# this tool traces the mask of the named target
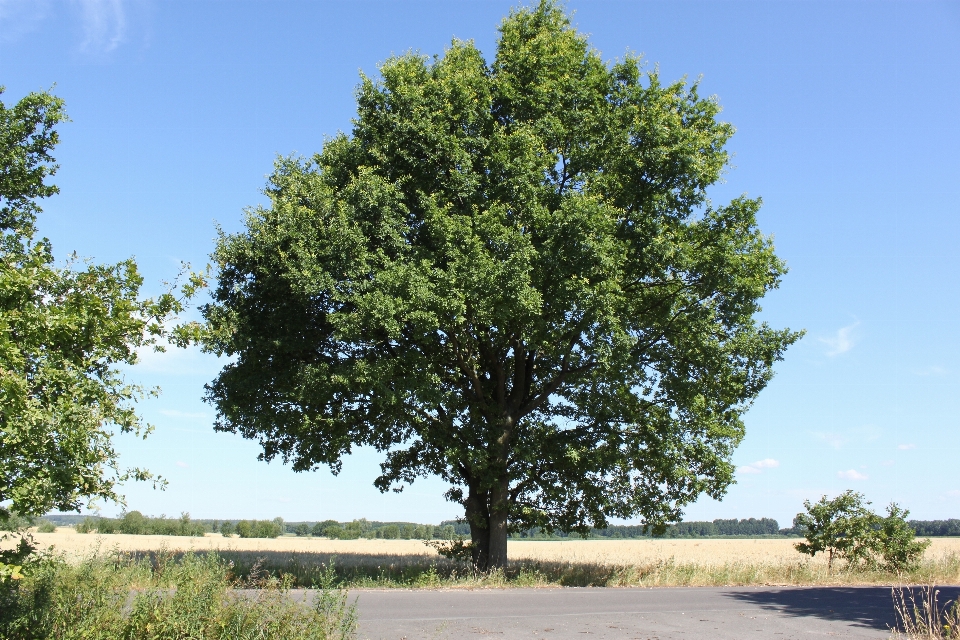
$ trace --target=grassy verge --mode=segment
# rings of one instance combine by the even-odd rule
[[[918,591],[911,589],[901,588],[894,590],[894,602],[899,624],[892,634],[892,640],[951,640],[960,639],[960,602],[950,601],[941,606],[939,590],[933,586],[927,586]]]
[[[281,576],[293,586],[309,588],[333,577],[340,588],[432,588],[537,587],[632,587],[791,585],[912,585],[960,583],[960,554],[949,553],[925,559],[915,570],[900,574],[876,570],[828,570],[825,564],[802,558],[793,563],[749,563],[703,564],[670,560],[646,564],[607,564],[601,563],[533,561],[513,563],[506,571],[478,576],[465,564],[434,557],[263,551],[221,551],[219,557],[229,562],[235,575],[245,580],[253,571],[273,576]]]
[[[0,637],[15,640],[61,639],[66,640],[169,640],[188,638],[200,640],[343,639],[354,637],[357,617],[344,592],[322,588],[310,607],[296,602],[288,595],[294,580],[286,575],[274,574],[250,566],[244,579],[235,573],[228,561],[214,553],[176,555],[161,552],[148,558],[119,554],[94,556],[74,564],[55,557],[39,558],[23,568],[24,578],[0,583]],[[329,572],[315,586],[328,587],[336,578]]]

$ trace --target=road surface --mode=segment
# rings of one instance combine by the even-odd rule
[[[739,588],[572,588],[451,590],[351,590],[350,601],[356,599],[360,622],[360,640],[440,640],[481,637],[502,638],[584,639],[693,640],[784,640],[817,638],[888,639],[895,620],[891,590],[887,587],[747,587]],[[960,597],[960,587],[941,587],[940,603]]]

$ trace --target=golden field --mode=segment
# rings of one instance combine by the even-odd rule
[[[54,534],[33,533],[38,545],[74,559],[95,555],[162,556],[164,551],[174,554],[215,551],[230,564],[239,578],[261,571],[290,576],[297,586],[312,587],[331,569],[349,587],[473,588],[515,586],[734,586],[757,585],[960,584],[960,538],[933,538],[920,566],[902,575],[871,569],[844,570],[842,566],[829,571],[823,554],[812,559],[797,552],[792,539],[732,539],[509,541],[510,567],[503,573],[477,576],[466,565],[438,556],[435,550],[416,540],[337,540],[290,537],[259,539],[225,538],[218,534],[196,537],[78,534],[71,528],[61,528]]]
[[[563,541],[536,541],[510,540],[508,547],[509,559],[520,562],[561,562],[620,565],[665,562],[722,565],[732,563],[764,564],[794,563],[803,558],[793,547],[797,540],[779,539],[574,540]],[[386,557],[397,556],[420,560],[438,556],[436,552],[418,540],[333,540],[322,538],[283,537],[272,539],[224,537],[219,534],[208,534],[202,537],[160,536],[113,534],[77,534],[72,528],[62,527],[55,533],[33,533],[41,548],[51,547],[70,556],[85,556],[98,549],[102,552],[117,551],[203,551],[214,550],[236,552],[313,553],[327,555]],[[950,554],[960,554],[960,538],[932,538],[932,544],[925,554],[928,558]]]

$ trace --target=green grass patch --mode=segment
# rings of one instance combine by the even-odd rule
[[[252,566],[244,577],[236,573],[230,563],[215,553],[191,554],[160,553],[138,558],[124,554],[98,555],[73,564],[56,557],[39,557],[23,568],[24,578],[0,582],[0,637],[12,640],[60,639],[65,640],[254,640],[345,639],[354,637],[356,626],[355,608],[348,603],[346,591],[328,588],[337,580],[330,571],[317,576],[319,589],[307,603],[297,602],[289,592],[296,581],[294,577]]]

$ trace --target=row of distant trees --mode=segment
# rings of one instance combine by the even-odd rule
[[[668,526],[664,534],[655,537],[680,538],[734,536],[753,537],[782,535],[778,522],[774,519],[766,518],[750,519],[719,519],[712,521],[699,521],[683,522]],[[639,525],[606,526],[604,529],[592,528],[588,537],[616,539],[654,537],[650,528]],[[517,534],[513,537],[538,539],[554,537],[556,535],[567,537],[579,535],[575,533],[567,534],[550,534],[538,529],[531,529]]]
[[[469,537],[469,525],[461,521],[444,521],[437,525],[402,522],[381,522],[362,519],[345,522],[330,520],[315,522],[286,522],[282,519],[226,521],[214,520],[192,520],[187,512],[176,518],[145,516],[137,511],[130,511],[117,518],[62,516],[51,516],[50,521],[75,526],[78,532],[119,533],[149,535],[201,536],[207,532],[218,532],[228,536],[236,535],[242,538],[273,538],[286,534],[337,539],[429,539],[450,540],[458,536]],[[793,537],[803,535],[798,527],[780,528],[777,520],[769,518],[749,518],[682,522],[669,526],[661,537],[672,538],[788,536]],[[910,520],[908,524],[918,536],[933,537],[960,536],[960,519],[940,520]],[[650,529],[639,525],[619,525],[590,531],[589,537],[603,539],[629,539],[654,537]],[[549,532],[534,528],[512,534],[513,539],[550,539],[580,536],[575,533]],[[23,527],[45,522],[35,519],[20,519],[9,526]]]
[[[191,520],[189,513],[183,512],[179,518],[168,518],[163,515],[157,518],[145,516],[140,511],[133,511],[122,514],[118,519],[101,517],[87,518],[75,525],[76,531],[80,533],[90,533],[95,531],[102,534],[111,534],[116,533],[140,535],[204,536],[206,529],[203,524]]]

